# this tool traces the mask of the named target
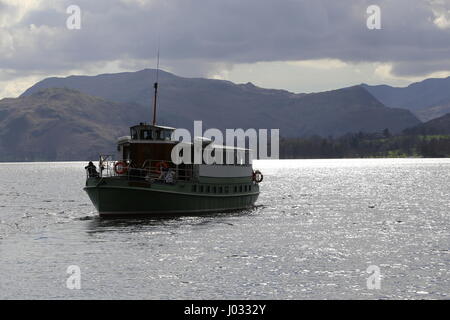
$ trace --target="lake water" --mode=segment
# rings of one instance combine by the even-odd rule
[[[260,197],[254,210],[236,213],[162,220],[106,220],[98,218],[84,190],[84,163],[34,163],[0,164],[0,299],[55,299],[356,299],[450,299],[450,159],[378,159],[374,160],[327,160],[259,161],[254,165],[265,174]],[[81,271],[81,290],[71,290],[66,287],[67,267],[77,265]],[[380,289],[367,286],[367,278],[377,276],[366,272],[370,265],[380,269]]]

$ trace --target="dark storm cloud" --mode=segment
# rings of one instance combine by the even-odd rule
[[[436,15],[431,4],[437,2],[421,0],[386,0],[372,1],[350,0],[339,1],[331,0],[194,0],[115,1],[107,0],[86,1],[61,0],[56,7],[45,7],[31,11],[17,23],[6,27],[0,34],[7,33],[12,37],[14,50],[0,57],[0,69],[13,69],[17,71],[57,71],[83,68],[90,64],[116,60],[123,61],[146,60],[154,57],[159,36],[165,61],[181,64],[185,61],[192,65],[204,65],[243,63],[330,58],[351,62],[388,62],[394,65],[393,72],[404,75],[418,75],[449,68],[448,58],[450,54],[450,29],[440,28],[434,23]],[[70,31],[65,26],[66,8],[75,2],[82,8],[82,30]],[[377,2],[382,10],[382,30],[368,30],[366,26],[366,7]],[[446,5],[437,1],[439,9]]]

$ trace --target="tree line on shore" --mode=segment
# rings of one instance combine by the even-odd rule
[[[280,159],[289,159],[342,158],[361,158],[410,157],[433,158],[450,157],[450,135],[428,135],[406,134],[392,135],[387,128],[383,132],[377,133],[364,133],[362,132],[349,134],[339,137],[326,137],[315,136],[304,138],[280,138]]]

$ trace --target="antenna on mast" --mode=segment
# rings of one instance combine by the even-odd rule
[[[158,39],[158,43],[157,60],[157,64],[156,81],[154,84],[154,92],[153,111],[153,125],[156,125],[156,113],[157,103],[158,89],[159,71],[160,52],[160,39]]]

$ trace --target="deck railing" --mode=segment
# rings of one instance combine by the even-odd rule
[[[150,182],[155,182],[174,183],[178,181],[190,181],[194,178],[193,165],[175,165],[169,161],[161,160],[146,160],[142,166],[138,167],[129,161],[114,161],[110,155],[102,155],[100,158],[97,170],[99,178],[113,177],[119,179],[138,180],[142,180]],[[87,169],[87,174],[89,177],[90,174]]]

